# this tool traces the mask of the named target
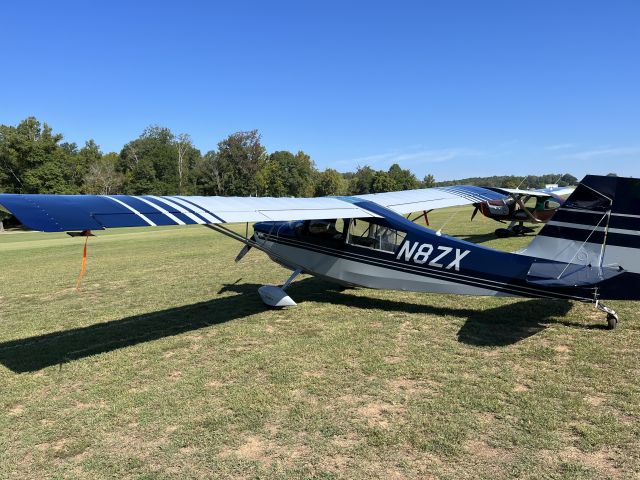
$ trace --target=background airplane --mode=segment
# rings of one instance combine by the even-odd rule
[[[497,237],[505,237],[525,234],[534,232],[533,228],[525,226],[524,223],[538,224],[548,222],[557,210],[564,202],[563,196],[569,195],[575,189],[571,187],[561,187],[542,189],[534,189],[530,190],[486,187],[504,195],[502,199],[484,201],[475,203],[471,219],[472,221],[478,212],[486,217],[502,223],[510,222],[506,228],[499,228],[494,231]]]

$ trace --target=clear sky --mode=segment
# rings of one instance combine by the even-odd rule
[[[1,69],[0,74],[0,124],[14,124],[33,114],[79,145],[91,137],[106,151],[118,151],[150,124],[166,125],[176,133],[187,132],[204,153],[233,131],[259,129],[269,151],[283,149],[309,152],[319,168],[332,167],[344,171],[366,164],[383,169],[396,162],[421,176],[431,172],[440,180],[483,175],[567,172],[577,175],[611,172],[640,177],[640,1],[480,1],[291,1],[196,2],[86,1],[76,2],[5,2],[0,10]]]

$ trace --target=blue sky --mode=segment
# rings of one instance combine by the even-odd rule
[[[268,149],[305,150],[320,168],[355,169],[358,164],[386,168],[394,161],[422,176],[430,172],[440,180],[480,175],[567,172],[577,175],[612,172],[640,177],[640,1],[488,1],[358,2],[181,2],[6,2],[0,12],[3,51],[0,78],[0,123],[15,124],[31,114],[49,123],[69,141],[80,143],[93,137],[104,151],[118,150],[151,123],[169,127],[176,133],[190,133],[197,147],[207,152],[231,132],[258,128]]]

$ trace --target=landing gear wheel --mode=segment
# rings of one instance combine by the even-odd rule
[[[615,328],[617,325],[619,318],[615,311],[599,302],[596,302],[596,308],[603,312],[607,314],[607,329],[611,330]]]

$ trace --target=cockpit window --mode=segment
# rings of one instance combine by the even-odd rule
[[[325,220],[308,220],[296,227],[298,234],[303,236],[340,241],[343,239],[345,227],[345,223],[343,219],[329,219]]]
[[[406,236],[405,232],[400,231],[362,219],[353,219],[350,224],[347,239],[347,243],[358,246],[391,253],[395,253],[396,249],[402,244]]]

